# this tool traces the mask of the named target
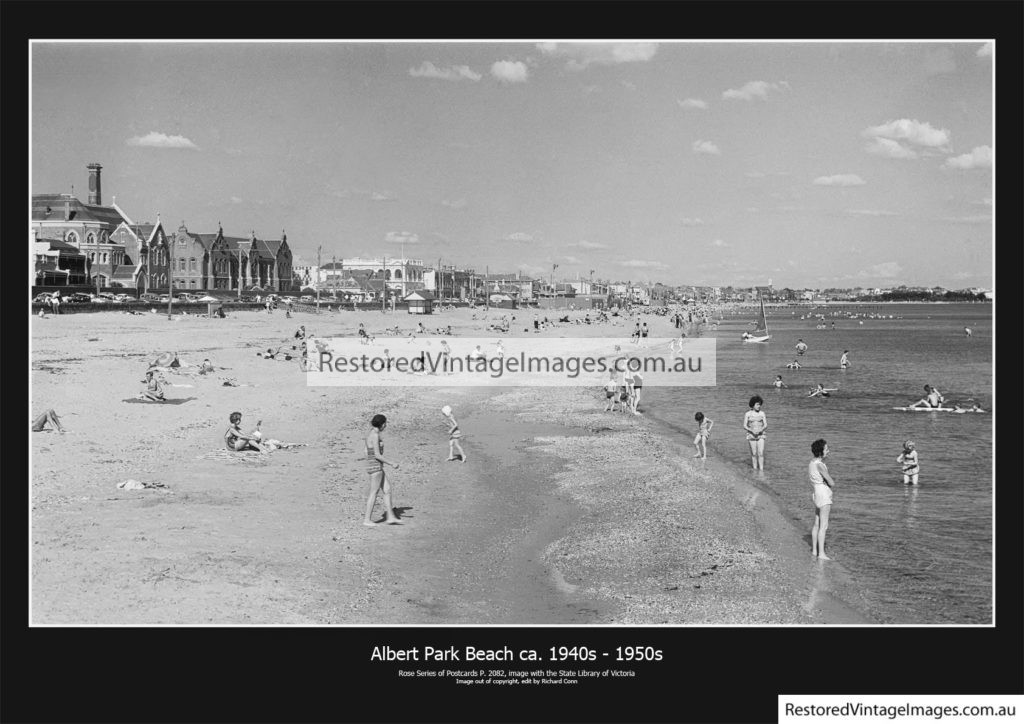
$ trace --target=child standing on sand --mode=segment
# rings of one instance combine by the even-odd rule
[[[449,433],[449,442],[450,452],[448,461],[456,460],[455,453],[457,447],[461,462],[465,463],[467,459],[459,441],[462,436],[458,423],[454,417],[450,406],[444,405],[441,410],[449,426],[448,435]]]
[[[919,468],[918,455],[915,445],[913,441],[908,440],[904,442],[902,453],[897,457],[896,461],[902,464],[903,476],[903,481],[905,485],[918,485]]]
[[[808,467],[809,477],[813,489],[812,496],[815,507],[815,518],[811,533],[812,539],[812,554],[820,560],[831,560],[825,553],[825,537],[828,526],[830,510],[833,499],[833,489],[836,483],[830,476],[824,460],[830,452],[827,443],[824,439],[818,439],[812,443],[811,449],[814,456]]]
[[[709,438],[713,424],[713,421],[705,417],[704,413],[698,411],[695,415],[695,420],[698,425],[698,430],[694,442],[697,452],[694,456],[702,459],[706,459],[706,445]]]

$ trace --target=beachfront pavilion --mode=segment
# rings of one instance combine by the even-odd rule
[[[408,303],[408,314],[432,314],[432,307],[434,299],[433,294],[427,291],[414,291],[404,297],[403,301]]]

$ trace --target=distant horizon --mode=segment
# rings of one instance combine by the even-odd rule
[[[407,257],[534,276],[590,277],[675,286],[755,286],[774,278],[776,288],[807,289],[910,286],[993,290],[994,42],[643,42],[605,43],[497,42],[201,42],[31,42],[31,194],[71,192],[86,199],[88,163],[103,164],[103,204],[114,201],[133,219],[162,219],[165,229],[213,233],[221,223],[227,236],[287,237],[294,255],[311,264],[321,244],[325,257],[399,256],[403,243]],[[672,281],[676,273],[692,278],[687,285]]]

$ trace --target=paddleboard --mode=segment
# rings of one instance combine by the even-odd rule
[[[937,408],[915,407],[893,407],[892,409],[896,411],[919,412],[948,412],[961,414],[964,413],[987,413],[987,410],[973,410],[965,409],[957,410],[953,408]]]

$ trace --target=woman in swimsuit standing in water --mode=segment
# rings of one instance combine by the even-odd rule
[[[391,487],[384,470],[384,465],[389,465],[397,470],[399,467],[398,463],[392,462],[383,457],[384,448],[381,434],[387,426],[386,416],[378,414],[372,418],[371,423],[372,428],[365,440],[367,456],[367,471],[369,475],[369,492],[363,524],[372,527],[377,525],[371,518],[378,491],[382,491],[386,515],[385,522],[389,524],[400,524],[401,522],[394,512],[392,504]]]
[[[752,467],[763,471],[763,464],[765,436],[767,425],[765,413],[761,409],[764,400],[756,394],[749,401],[750,410],[745,413],[743,421],[743,427],[746,432],[746,438],[750,447]]]

